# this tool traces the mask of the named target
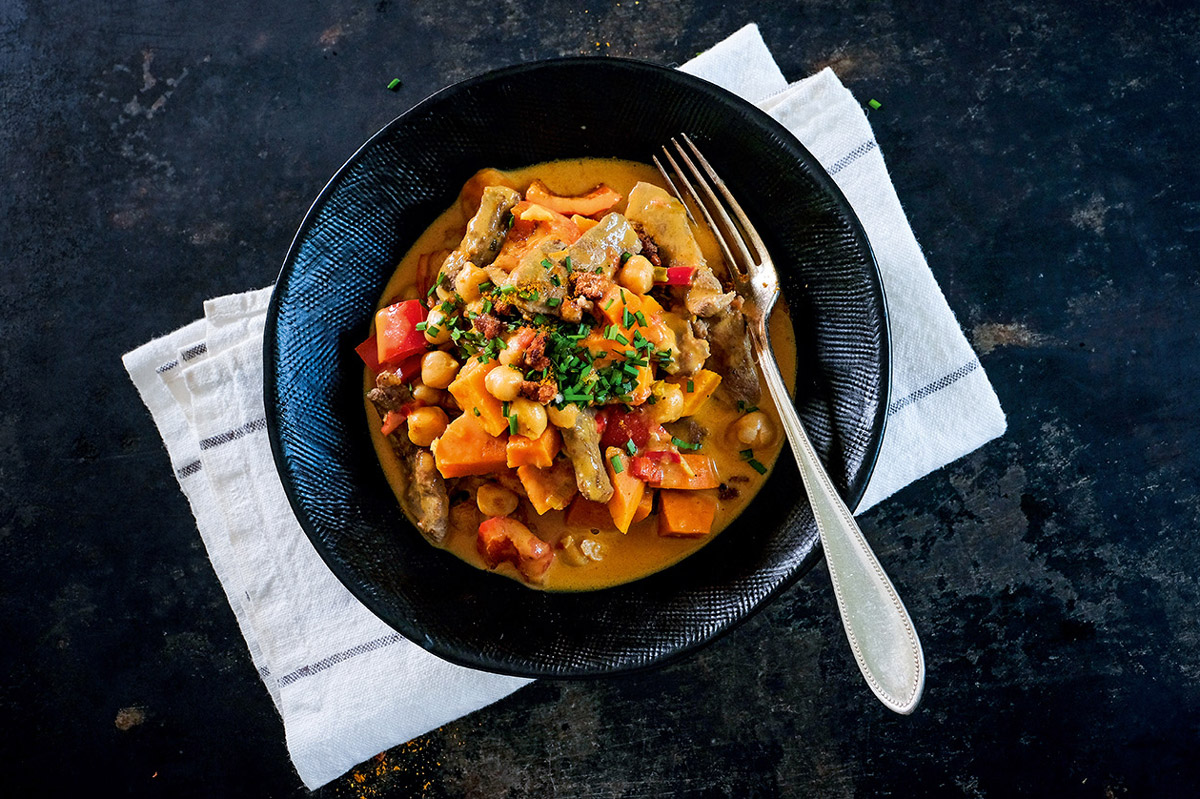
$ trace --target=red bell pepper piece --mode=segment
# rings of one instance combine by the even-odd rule
[[[373,335],[355,348],[356,352],[365,364],[372,372],[379,373],[382,369],[378,359],[378,346],[376,337]]]
[[[414,377],[420,373],[423,353],[418,353],[407,358],[398,365],[395,371],[403,381],[411,381]]]
[[[377,312],[375,319],[375,335],[378,351],[377,356],[379,364],[389,364],[396,363],[414,354],[424,352],[427,348],[424,332],[415,326],[426,319],[426,311],[419,300],[408,300],[390,305]]]
[[[655,282],[659,284],[678,286],[688,286],[692,284],[697,270],[696,267],[666,267],[668,268],[655,270]]]

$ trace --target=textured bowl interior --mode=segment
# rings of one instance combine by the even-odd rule
[[[506,68],[447,88],[396,119],[362,146],[319,195],[296,236],[276,286],[265,333],[266,403],[271,442],[281,479],[300,523],[329,567],[364,604],[405,636],[443,658],[473,667],[526,676],[582,677],[643,668],[682,654],[722,633],[802,575],[819,557],[817,533],[795,465],[786,454],[748,511],[707,546],[675,567],[628,585],[596,592],[563,595],[533,591],[499,576],[476,570],[426,543],[401,512],[381,472],[367,432],[361,392],[362,366],[352,348],[364,339],[376,303],[398,259],[431,221],[454,202],[461,185],[480,167],[512,168],[565,157],[606,156],[648,162],[664,141],[684,130],[694,137],[754,220],[779,266],[800,352],[797,407],[833,478],[852,508],[862,495],[881,440],[888,392],[888,331],[882,287],[866,237],[845,200],[812,156],[767,115],[721,89],[676,71],[632,61],[580,57]]]

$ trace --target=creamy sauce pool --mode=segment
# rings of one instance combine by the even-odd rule
[[[656,513],[632,525],[625,535],[615,529],[596,532],[565,525],[566,511],[552,510],[539,517],[523,498],[530,525],[541,538],[555,545],[566,535],[593,538],[603,547],[604,559],[575,566],[559,561],[551,566],[542,585],[529,586],[552,591],[579,591],[600,589],[636,580],[676,563],[704,546],[732,522],[752,500],[770,473],[761,475],[739,454],[742,447],[725,439],[724,433],[742,413],[722,401],[719,390],[692,418],[709,432],[701,452],[715,459],[722,482],[738,490],[738,497],[719,501],[712,532],[696,539],[659,536]],[[522,192],[536,177],[558,194],[580,195],[604,182],[625,197],[639,180],[667,188],[656,168],[645,164],[613,159],[577,159],[550,162],[505,172]],[[420,255],[454,248],[461,239],[470,214],[456,203],[429,226],[401,261],[376,306],[380,309],[399,296],[412,296]],[[770,318],[770,332],[776,357],[790,394],[795,394],[796,344],[791,324],[782,300]],[[396,454],[380,430],[379,414],[369,400],[365,402],[368,424],[379,461],[399,503],[404,491],[402,474]],[[452,530],[443,547],[474,567],[488,569],[476,548],[475,530]],[[757,405],[773,422],[778,435],[773,447],[753,450],[755,459],[772,469],[785,441],[777,410],[765,389]],[[725,273],[724,261],[714,236],[704,225],[692,227],[706,259],[719,277]],[[495,570],[520,581],[516,568],[503,562]],[[364,373],[364,393],[375,385],[372,373]],[[612,210],[624,212],[624,201]]]

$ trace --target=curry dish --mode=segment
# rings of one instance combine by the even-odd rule
[[[608,158],[548,162],[514,171],[481,170],[465,184],[458,201],[432,224],[404,257],[382,296],[369,339],[356,348],[365,363],[366,410],[379,459],[402,508],[428,541],[470,563],[545,590],[592,590],[631,581],[670,566],[698,549],[736,518],[758,491],[782,449],[781,426],[752,359],[741,299],[722,282],[725,267],[710,231],[691,222],[685,205],[664,189],[657,171],[644,164]],[[770,319],[774,347],[783,375],[795,379],[795,340],[783,306]]]

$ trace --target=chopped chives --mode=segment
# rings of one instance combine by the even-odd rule
[[[440,330],[438,326],[434,325],[435,326],[426,326],[426,333],[435,337],[440,335]]]
[[[509,415],[509,402],[505,401],[506,402],[502,402],[502,415],[506,417],[510,416]]]
[[[569,273],[573,269],[571,256],[567,255],[563,261],[563,265]]]
[[[553,263],[548,259],[542,259],[541,264],[545,269],[549,270],[553,268]]]
[[[557,297],[548,297],[546,300],[546,305],[551,308],[556,307],[561,304],[561,299]]]
[[[509,294],[517,290],[515,286],[509,285],[504,285],[506,286],[501,286],[499,290],[501,294]]]
[[[881,107],[881,103],[873,98],[868,101],[868,105],[873,109],[878,109]]]
[[[413,328],[418,331],[424,331],[427,326],[427,322],[423,321],[418,323]]]
[[[550,279],[552,284],[555,286],[562,286],[561,281],[557,274],[552,274]]]
[[[682,450],[698,450],[701,444],[693,444],[682,440],[677,437],[672,437],[671,442],[678,448]]]
[[[757,471],[760,475],[766,473],[767,469],[762,463],[757,460],[752,458],[749,462],[749,465]]]
[[[620,257],[621,264],[623,264],[629,260],[632,256],[632,253],[628,252],[623,252]]]
[[[485,281],[479,284],[478,288],[481,293],[485,293],[491,290],[495,287],[493,281]]]
[[[687,393],[694,393],[695,389],[694,380],[690,378],[687,382]]]
[[[481,416],[481,413],[478,407],[474,407],[476,408],[473,408],[474,416],[479,417]]]
[[[518,427],[516,414],[508,417],[508,424],[510,435],[514,435],[517,434],[517,427]]]
[[[625,446],[630,455],[636,454],[637,450],[637,446],[634,441],[630,437],[627,441]]]
[[[628,308],[625,308],[622,313],[622,323],[625,328],[630,328],[633,326],[634,316],[629,312]]]
[[[754,454],[752,449],[743,449],[739,453],[743,460],[749,460],[754,458]]]
[[[624,467],[622,463],[619,455],[615,455],[610,458],[610,463],[611,463],[615,473],[621,473],[624,471]]]
[[[391,91],[396,91],[403,85],[400,79],[394,77],[387,85],[387,89]]]
[[[604,310],[608,310],[613,304],[615,302],[615,298],[613,298],[608,301],[608,303],[604,306]]]
[[[618,332],[613,339],[623,345],[628,345],[629,343],[628,339]]]
[[[639,310],[633,314],[640,326],[648,326],[647,322],[644,315],[643,311]]]

